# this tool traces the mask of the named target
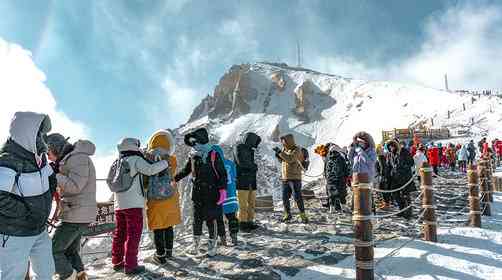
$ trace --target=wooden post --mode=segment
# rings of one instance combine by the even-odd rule
[[[487,183],[489,203],[493,203],[493,192],[495,191],[493,187],[493,167],[492,160],[489,156],[487,159],[487,165],[488,163],[487,170]]]
[[[374,280],[374,254],[372,224],[371,220],[372,216],[371,209],[371,200],[372,196],[369,181],[368,174],[358,173],[354,173],[352,182],[353,186],[354,211],[353,215],[354,233],[354,241],[356,265],[356,280]]]
[[[479,196],[479,180],[478,175],[476,171],[475,166],[469,165],[467,173],[468,178],[469,196],[469,203],[470,211],[469,222],[469,226],[476,227],[481,227],[481,216]]]
[[[434,206],[432,176],[432,169],[427,162],[424,162],[420,170],[421,182],[421,189],[423,194],[422,199],[422,206],[424,210],[423,232],[424,240],[426,241],[437,242],[437,225],[435,211]]]
[[[478,173],[480,181],[480,186],[481,204],[480,206],[482,210],[482,215],[485,216],[491,216],[491,208],[489,200],[489,187],[487,177],[487,163],[486,159],[481,159],[478,164]]]

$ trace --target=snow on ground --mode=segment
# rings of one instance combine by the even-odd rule
[[[377,261],[404,243],[408,243],[392,257],[385,258],[376,266],[376,279],[400,280],[405,279],[423,280],[436,279],[445,280],[450,279],[465,280],[488,279],[501,279],[502,271],[502,193],[495,193],[492,207],[493,217],[483,217],[483,228],[460,227],[454,228],[442,228],[438,229],[439,243],[434,243],[417,240],[411,241],[407,238],[388,241],[381,244],[375,248],[375,260]],[[334,266],[315,266],[304,269],[294,277],[284,278],[290,280],[300,279],[304,280],[313,279],[317,280],[330,279],[355,279],[354,258],[348,258]]]

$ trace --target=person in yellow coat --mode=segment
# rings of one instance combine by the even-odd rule
[[[147,200],[147,221],[149,230],[153,231],[154,235],[154,242],[156,249],[156,253],[152,259],[159,264],[165,264],[168,258],[172,257],[174,241],[174,226],[182,223],[179,198],[179,193],[176,189],[173,196],[164,200]],[[150,137],[147,148],[147,153],[151,155],[154,153],[160,154],[161,159],[168,160],[171,179],[175,176],[177,163],[175,154],[175,141],[173,135],[167,130],[159,130]]]

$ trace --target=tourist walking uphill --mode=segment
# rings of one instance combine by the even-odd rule
[[[274,148],[275,155],[281,163],[282,195],[284,210],[283,222],[290,222],[292,219],[290,203],[290,199],[293,192],[293,195],[300,213],[300,217],[303,223],[308,223],[308,219],[305,212],[304,203],[302,195],[302,167],[301,163],[304,159],[304,157],[300,147],[296,145],[292,134],[288,134],[280,138],[283,146],[282,150],[278,147]]]
[[[165,180],[156,180],[160,178],[150,178],[145,175],[145,185],[147,193],[153,193],[148,188],[173,188],[165,191],[167,191],[166,197],[147,197],[147,217],[148,227],[154,234],[154,242],[156,249],[156,253],[153,258],[154,262],[160,264],[165,264],[168,258],[171,258],[173,254],[174,238],[174,226],[182,223],[178,190],[170,185],[170,179],[175,177],[177,162],[175,154],[175,141],[173,136],[169,130],[159,130],[152,135],[149,140],[147,149],[148,157],[154,161],[166,160],[169,164],[169,168],[164,175]],[[158,187],[155,183],[163,185]]]
[[[51,158],[55,160],[55,170],[57,181],[58,190],[62,199],[62,213],[60,218],[61,224],[57,226],[52,240],[52,244],[56,273],[56,279],[76,279],[83,280],[87,279],[82,260],[79,253],[82,235],[88,227],[89,223],[95,221],[96,213],[96,171],[93,162],[90,157],[95,154],[95,145],[87,140],[80,140],[73,144],[66,141],[65,137],[60,134],[50,134],[48,138],[49,153]]]
[[[45,141],[47,134],[51,129],[51,119],[46,115],[30,112],[16,112],[10,124],[9,137],[0,150],[0,202],[1,206],[0,211],[0,275],[2,279],[24,279],[28,269],[28,261],[30,261],[34,279],[51,279],[54,273],[54,263],[51,243],[47,230],[46,223],[51,210],[52,194],[56,188],[56,179],[46,157],[47,145]]]
[[[243,231],[254,230],[259,227],[255,221],[255,207],[256,201],[257,181],[256,177],[257,175],[258,167],[255,161],[255,151],[261,142],[261,139],[256,133],[249,132],[244,135],[241,142],[234,147],[234,158],[237,174],[237,190],[240,209],[239,213],[240,227]]]
[[[209,233],[208,250],[207,254],[211,257],[216,255],[217,248],[216,229],[215,224],[218,217],[222,215],[222,205],[226,198],[226,189],[227,181],[226,172],[223,161],[219,154],[213,150],[209,142],[208,132],[205,128],[201,128],[185,135],[184,140],[186,145],[192,148],[188,159],[184,167],[175,177],[176,183],[191,174],[193,213],[193,249],[191,253],[195,255],[199,254],[200,244],[202,233],[202,227],[204,222],[206,223]]]
[[[143,211],[145,203],[144,192],[141,175],[152,176],[161,172],[167,169],[169,165],[167,161],[163,160],[152,164],[147,161],[140,150],[140,140],[132,138],[123,138],[117,146],[119,153],[119,159],[116,160],[111,169],[107,180],[113,192],[115,190],[115,214],[116,228],[113,235],[112,248],[112,263],[114,271],[123,271],[128,275],[139,274],[145,271],[145,267],[138,265],[137,255],[143,227]]]

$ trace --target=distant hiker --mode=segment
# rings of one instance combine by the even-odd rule
[[[467,166],[469,151],[468,153],[467,145],[462,145],[460,149],[457,152],[457,157],[458,165],[461,171],[465,173],[467,170]]]
[[[237,173],[237,190],[240,210],[239,211],[240,228],[244,231],[254,230],[258,228],[255,218],[256,193],[257,189],[257,173],[258,167],[255,161],[255,152],[262,140],[256,133],[249,132],[244,135],[241,142],[234,146],[233,155]]]
[[[209,144],[209,136],[206,128],[201,128],[185,135],[184,140],[185,144],[192,148],[188,159],[183,169],[179,171],[175,177],[176,183],[191,174],[193,211],[193,250],[190,252],[195,255],[199,254],[200,243],[202,234],[202,226],[205,221],[209,232],[208,251],[208,256],[215,256],[217,251],[216,220],[222,213],[222,205],[226,198],[226,193],[227,179],[226,170],[222,159],[218,153],[212,149],[212,145]]]
[[[389,184],[389,189],[396,190],[405,186],[403,190],[392,192],[393,198],[398,204],[401,211],[406,208],[411,204],[410,193],[417,190],[413,178],[412,167],[414,167],[414,161],[407,149],[401,146],[396,141],[389,141],[388,146],[390,151],[386,157],[386,169],[384,173],[386,178],[387,184]],[[411,219],[412,209],[411,208],[398,215],[407,219]]]
[[[328,151],[324,168],[324,172],[326,180],[326,191],[328,198],[330,212],[340,211],[342,210],[342,206],[346,204],[347,189],[346,188],[346,178],[350,175],[350,171],[341,148],[335,144],[328,145]]]
[[[446,156],[450,170],[453,171],[455,171],[456,163],[456,151],[455,147],[453,143],[450,143],[447,148],[446,151]]]
[[[444,162],[443,160],[444,158],[444,146],[443,148],[442,143],[437,143],[436,148],[437,146],[438,156],[438,168],[442,166]],[[438,174],[437,171],[436,174]]]
[[[30,261],[32,272],[36,275],[34,279],[52,279],[55,270],[51,242],[47,230],[46,223],[51,210],[52,194],[56,189],[56,178],[46,158],[47,146],[45,141],[47,134],[51,129],[51,120],[47,115],[30,112],[16,112],[10,124],[9,137],[0,150],[0,204],[4,206],[0,208],[0,279],[24,279],[28,269],[28,261]]]
[[[213,150],[217,152],[224,161],[227,177],[227,183],[226,187],[227,195],[226,199],[223,204],[223,213],[228,220],[228,224],[229,230],[233,246],[237,245],[238,240],[237,235],[239,231],[239,221],[237,218],[237,212],[239,209],[239,205],[237,197],[236,184],[236,167],[234,162],[225,158],[223,150],[219,145],[213,145]],[[223,216],[219,216],[217,220],[217,229],[222,245],[227,246],[226,237],[225,225],[224,223]]]
[[[426,155],[425,156],[426,151],[425,146],[422,144],[420,144],[416,152],[415,156],[413,156],[414,163],[415,169],[416,174],[420,174],[420,168],[422,167],[423,163],[428,161]],[[421,176],[418,176],[419,180],[421,180]]]
[[[495,143],[494,147],[495,146],[494,150],[496,151],[497,157],[497,165],[501,165],[502,163],[502,140],[496,139]]]
[[[440,160],[439,155],[439,148],[433,143],[431,143],[428,149],[427,154],[427,155],[429,162],[433,169],[434,175],[438,175],[439,169]]]
[[[138,265],[138,250],[143,228],[143,211],[145,203],[143,184],[141,174],[151,176],[159,173],[167,169],[169,165],[167,161],[163,160],[152,164],[146,160],[140,150],[140,140],[133,138],[123,138],[117,146],[119,153],[119,157],[111,168],[108,180],[110,185],[114,178],[118,178],[122,183],[120,191],[115,192],[115,219],[116,227],[113,235],[112,248],[112,262],[114,271],[123,271],[129,275],[139,274],[145,272],[145,267]]]
[[[300,212],[300,217],[303,223],[308,223],[308,219],[305,212],[304,203],[302,195],[302,167],[301,163],[304,158],[300,147],[296,145],[292,134],[288,134],[280,138],[283,146],[283,148],[275,147],[274,150],[276,156],[282,164],[281,172],[282,188],[282,197],[284,208],[283,222],[288,222],[292,220],[290,201],[291,196],[293,192],[298,209]]]
[[[60,134],[55,133],[48,136],[47,140],[50,154],[56,157],[56,171],[57,184],[61,197],[63,211],[60,219],[62,223],[56,228],[52,241],[52,246],[56,271],[56,275],[61,279],[71,279],[86,280],[87,276],[85,272],[84,267],[80,254],[80,247],[82,235],[87,229],[89,224],[95,221],[96,217],[96,171],[91,156],[93,156],[96,148],[94,144],[87,140],[79,140],[73,144],[67,142],[66,138]]]
[[[487,139],[488,138],[484,137],[478,142],[478,147],[480,155],[481,154],[483,154],[485,145],[486,141],[487,143]]]
[[[162,176],[163,172],[167,172],[167,182],[158,182],[166,185],[162,186],[156,186],[153,182],[154,179],[145,175],[145,187],[148,194],[149,187],[156,187],[172,188],[170,197],[163,198],[147,197],[147,220],[149,230],[153,231],[154,237],[154,241],[156,252],[153,258],[154,262],[158,264],[165,264],[168,258],[173,257],[174,237],[174,226],[182,223],[178,190],[170,185],[170,180],[173,180],[176,172],[177,162],[175,154],[175,139],[169,130],[159,130],[150,137],[147,148],[147,153],[153,161],[166,160],[169,164],[169,169],[157,174]]]
[[[468,165],[473,165],[475,162],[476,154],[476,150],[475,145],[473,140],[469,140],[471,141],[467,144],[468,159],[467,161]]]

